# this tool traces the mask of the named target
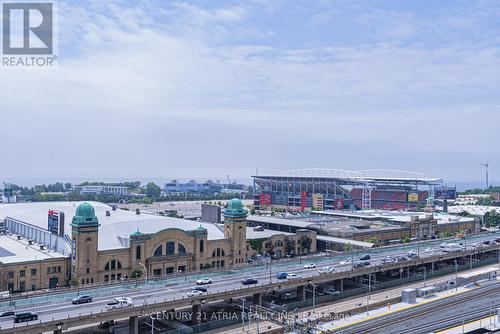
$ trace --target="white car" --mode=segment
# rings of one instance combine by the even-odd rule
[[[128,307],[132,307],[133,306],[133,302],[132,298],[128,297],[118,297],[113,300],[113,301],[106,304],[106,310],[110,310]]]
[[[287,275],[287,279],[291,279],[290,280],[294,279],[298,279],[302,278],[300,274],[290,273]]]
[[[212,282],[212,280],[208,278],[202,278],[204,279],[200,279],[196,281],[196,284],[199,285],[211,284]]]
[[[351,262],[352,261],[347,259],[345,260],[340,261],[340,263],[338,264],[343,265],[350,264]]]
[[[336,295],[340,294],[340,291],[335,290],[334,288],[329,288],[331,289],[326,289],[324,292],[325,294],[330,295]]]
[[[187,296],[190,297],[195,297],[203,295],[203,292],[198,290],[193,290],[189,292],[188,292]]]
[[[309,269],[316,268],[316,265],[313,263],[308,264],[304,265],[305,270],[306,269]]]
[[[319,274],[334,273],[335,271],[336,270],[332,267],[330,266],[326,266],[328,267],[320,268],[318,271]]]

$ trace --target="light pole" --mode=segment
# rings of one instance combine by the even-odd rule
[[[145,279],[145,283],[147,283],[147,279],[148,273],[147,275],[147,270],[144,264],[140,263],[138,263],[144,270]]]
[[[457,286],[458,280],[458,268],[457,259],[455,259],[455,289],[457,292],[458,288],[458,284]]]
[[[424,287],[426,287],[426,273],[427,269],[424,265]]]
[[[373,274],[368,274],[368,281],[369,281],[367,297],[367,307],[366,305],[367,312],[367,316],[369,313],[369,304],[371,289],[371,275]]]

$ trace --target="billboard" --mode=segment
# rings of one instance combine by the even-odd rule
[[[261,193],[259,197],[260,203],[260,205],[271,205],[272,203],[272,195],[268,193]]]
[[[344,208],[344,204],[345,206],[344,199],[342,198],[336,198],[334,201],[334,209],[339,210],[345,209]]]
[[[301,211],[303,212],[307,206],[307,192],[302,192],[301,195]]]
[[[54,234],[59,234],[57,235],[63,236],[64,234],[64,212],[53,210],[49,210],[48,213],[48,231],[49,231]]]
[[[323,194],[320,194],[316,193],[312,195],[312,199],[313,205],[312,203],[313,208],[320,210],[323,210],[324,206],[324,199]]]
[[[455,187],[440,187],[434,189],[435,199],[442,199],[440,200],[448,199],[456,199],[457,196]]]
[[[418,202],[419,200],[419,194],[417,193],[408,193],[408,197],[407,198],[408,202]]]

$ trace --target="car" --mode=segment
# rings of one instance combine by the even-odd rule
[[[408,261],[408,258],[404,256],[402,256],[398,258],[398,262],[401,262]]]
[[[258,280],[253,278],[247,278],[243,280],[240,282],[244,285],[248,285],[257,284],[258,282]]]
[[[319,274],[334,273],[336,269],[331,266],[326,266],[328,267],[320,268],[318,271]]]
[[[358,259],[363,260],[370,260],[371,258],[372,257],[368,254],[365,254]]]
[[[0,314],[0,320],[12,318],[16,317],[14,316],[16,315],[14,311],[7,311]]]
[[[132,298],[128,297],[118,297],[113,300],[113,301],[106,304],[106,310],[110,310],[128,307],[132,307],[133,306],[133,302]]]
[[[294,279],[298,279],[302,278],[300,274],[293,273],[289,273],[287,276],[287,279],[291,280]]]
[[[499,237],[494,240],[498,243],[500,243],[500,237]]]
[[[14,323],[18,323],[28,321],[36,320],[38,319],[38,315],[34,314],[36,313],[28,312],[23,312],[15,315],[14,319]]]
[[[312,263],[308,264],[306,264],[304,265],[304,269],[309,269],[316,268],[316,264]]]
[[[210,284],[212,283],[212,280],[209,278],[201,278],[203,279],[198,279],[196,282],[197,285],[201,285]]]
[[[387,256],[385,257],[380,261],[384,264],[388,263],[392,263],[396,261],[396,259],[395,258],[390,256]]]
[[[340,261],[339,264],[342,265],[350,264],[351,262],[351,260],[347,259]]]
[[[414,260],[419,258],[419,256],[415,253],[408,253],[408,258],[412,259]]]
[[[76,304],[87,303],[92,302],[92,297],[88,295],[80,295],[72,299],[72,304]]]
[[[193,290],[187,293],[188,298],[189,297],[195,297],[203,295],[203,292],[198,290]]]
[[[353,268],[356,269],[364,268],[365,266],[366,265],[362,262],[356,262],[358,263],[354,263]]]
[[[335,288],[330,288],[325,290],[324,289],[324,293],[327,295],[336,295],[340,294],[340,291],[333,289]]]
[[[195,287],[191,290],[195,290],[203,292],[207,292],[207,288],[199,286]]]
[[[277,274],[276,277],[276,278],[280,280],[285,279],[287,279],[288,273],[284,272],[281,272]]]

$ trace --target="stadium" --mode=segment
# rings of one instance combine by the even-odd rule
[[[427,205],[427,198],[440,199],[453,199],[457,189],[443,186],[443,179],[415,172],[391,170],[375,170],[351,171],[332,169],[296,169],[273,174],[252,176],[254,184],[254,204],[256,209],[261,210],[276,209],[280,210],[301,211],[308,209],[326,210],[363,209],[408,210]]]

